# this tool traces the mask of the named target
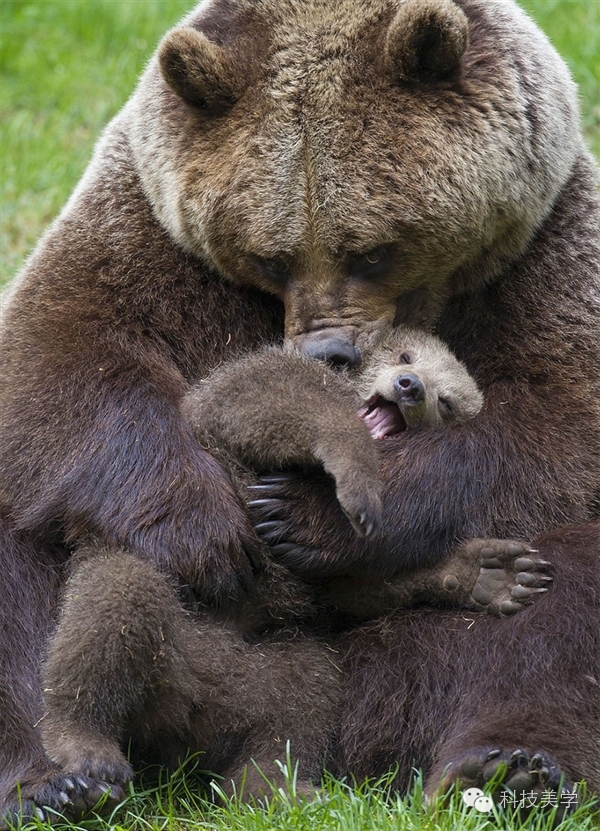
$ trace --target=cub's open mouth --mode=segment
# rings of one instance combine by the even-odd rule
[[[374,395],[358,411],[357,415],[364,421],[373,438],[379,440],[391,435],[395,435],[407,429],[407,424],[400,410],[396,404],[385,399],[379,395]]]

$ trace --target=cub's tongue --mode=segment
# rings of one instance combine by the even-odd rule
[[[369,401],[358,411],[358,415],[365,423],[370,433],[374,439],[382,439],[387,436],[396,434],[406,429],[406,424],[402,415],[396,405],[377,396],[375,399]]]

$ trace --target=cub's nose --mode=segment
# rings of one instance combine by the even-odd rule
[[[360,350],[356,346],[349,342],[340,338],[333,337],[329,338],[310,341],[306,341],[301,348],[302,353],[313,359],[328,363],[336,367],[342,367],[346,366],[352,368],[358,367],[361,362],[361,357]]]
[[[421,380],[415,375],[407,373],[399,376],[394,380],[394,387],[399,397],[399,402],[412,403],[418,403],[424,400],[425,396],[425,389]]]

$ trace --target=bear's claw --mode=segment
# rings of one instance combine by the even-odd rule
[[[100,803],[103,812],[113,809],[126,795],[120,784],[106,782],[80,775],[67,775],[55,773],[28,790],[32,796],[14,801],[0,817],[0,831],[11,831],[25,823],[37,820],[53,824],[58,818],[62,821],[77,821]]]
[[[437,792],[445,793],[457,782],[462,791],[474,787],[482,788],[495,778],[500,778],[491,797],[501,805],[516,805],[526,812],[539,804],[557,809],[556,817],[557,821],[577,808],[579,800],[574,784],[566,779],[561,768],[549,755],[542,751],[530,752],[519,748],[512,750],[482,747],[466,750],[448,767]],[[433,781],[426,787],[430,795],[436,792]],[[565,794],[570,797],[563,801]]]

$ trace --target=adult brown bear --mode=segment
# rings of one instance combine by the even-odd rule
[[[224,601],[250,583],[255,534],[223,471],[196,443],[177,406],[188,385],[230,353],[284,335],[313,357],[354,364],[372,334],[391,321],[433,325],[480,383],[487,402],[481,418],[448,436],[435,430],[388,440],[381,458],[386,487],[385,530],[375,543],[357,543],[327,483],[275,483],[266,534],[286,535],[278,550],[288,564],[315,575],[371,567],[391,575],[441,559],[456,540],[472,537],[530,537],[569,523],[586,523],[597,511],[600,456],[598,299],[600,218],[594,166],[580,139],[575,92],[562,62],[530,21],[508,0],[264,0],[216,0],[202,4],[163,43],[131,100],[107,129],[78,188],[25,267],[4,309],[1,350],[2,418],[0,481],[3,591],[0,666],[0,793],[10,799],[18,779],[25,798],[65,786],[43,755],[36,726],[42,714],[39,666],[70,544],[85,532],[139,552],[207,597]],[[589,525],[547,538],[556,574],[556,590],[513,621],[465,623],[434,611],[403,613],[349,637],[350,697],[337,761],[340,767],[371,774],[398,760],[402,782],[411,763],[427,768],[432,788],[446,766],[476,783],[499,758],[508,758],[525,784],[584,776],[599,789],[600,694],[598,525]]]

